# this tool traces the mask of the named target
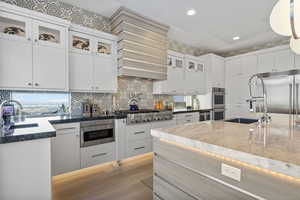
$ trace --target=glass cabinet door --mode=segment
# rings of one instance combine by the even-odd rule
[[[31,22],[29,19],[14,15],[8,14],[4,15],[6,16],[0,14],[0,38],[10,39],[15,40],[26,40],[31,41],[31,32],[30,28],[31,26]]]
[[[34,21],[33,26],[34,24],[34,30],[35,38],[34,42],[40,44],[40,45],[44,45],[58,47],[65,48],[65,39],[66,29],[63,27],[47,23],[40,22],[38,21]]]
[[[175,58],[175,66],[178,68],[183,68],[183,59],[179,58]]]
[[[97,39],[96,42],[96,50],[95,48],[96,55],[105,56],[111,56],[113,53],[113,45],[111,41],[107,40],[101,40]]]
[[[188,70],[192,71],[196,71],[196,62],[190,60],[190,61],[187,62],[187,66]]]
[[[71,32],[70,34],[70,38],[71,42],[70,43],[70,47],[71,51],[79,53],[90,54],[92,51],[92,38],[88,37],[87,35],[75,32]]]
[[[204,64],[202,63],[197,63],[197,66],[196,71],[200,72],[204,72]]]

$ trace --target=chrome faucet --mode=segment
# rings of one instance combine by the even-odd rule
[[[2,127],[4,123],[3,116],[3,108],[6,104],[11,103],[15,103],[19,106],[20,110],[19,116],[20,115],[22,114],[23,107],[21,103],[19,101],[15,100],[6,100],[2,102],[0,106],[0,127]]]
[[[262,76],[258,74],[256,74],[252,76],[249,78],[248,86],[249,84],[250,99],[246,101],[249,102],[250,106],[250,112],[254,112],[254,108],[253,103],[259,101],[263,101],[263,116],[261,116],[261,117],[258,122],[259,122],[259,125],[262,125],[264,122],[269,123],[271,119],[272,118],[268,115],[267,104],[267,95],[264,81]],[[254,96],[252,90],[252,82],[254,78],[256,78],[260,80],[262,85],[262,96]]]

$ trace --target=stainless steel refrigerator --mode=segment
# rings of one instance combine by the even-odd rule
[[[267,105],[268,113],[294,114],[297,115],[299,114],[299,98],[300,90],[299,92],[300,78],[300,70],[292,70],[288,71],[271,73],[267,73],[259,74],[263,77],[265,84],[267,96]],[[258,103],[256,105],[256,112],[260,112],[262,104]],[[261,85],[257,84],[257,94],[262,90]]]

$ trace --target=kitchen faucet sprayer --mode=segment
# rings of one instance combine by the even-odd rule
[[[260,101],[263,101],[263,116],[259,119],[259,123],[260,125],[264,122],[269,123],[271,118],[268,114],[267,105],[267,94],[264,81],[262,76],[259,74],[255,74],[249,78],[249,82],[248,83],[249,87],[250,99],[246,101],[249,102],[250,110],[250,112],[254,112],[254,108],[253,103]],[[255,77],[261,81],[262,89],[262,96],[255,96],[253,95],[252,86],[252,82],[254,79]]]

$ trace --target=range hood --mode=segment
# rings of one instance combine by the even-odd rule
[[[159,80],[165,80],[167,77],[167,45],[168,47],[167,35],[169,27],[149,19],[125,8],[121,7],[112,17],[111,20],[112,32],[119,36],[118,47],[118,69],[120,76],[129,76]]]

